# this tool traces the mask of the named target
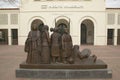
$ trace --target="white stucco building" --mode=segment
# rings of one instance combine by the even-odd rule
[[[62,26],[64,25],[69,28],[69,31],[72,37],[73,41],[74,44],[78,44],[83,45],[83,44],[90,45],[119,45],[120,43],[120,9],[118,8],[106,8],[105,4],[105,0],[21,0],[20,4],[20,8],[12,8],[8,9],[4,8],[0,9],[0,29],[1,39],[4,38],[1,42],[8,43],[9,45],[16,44],[20,45],[24,45],[26,39],[29,31],[31,30],[31,27],[32,23],[35,23],[39,25],[41,24],[45,24],[49,26],[49,28],[54,27]],[[4,33],[6,35],[3,35],[3,31]]]

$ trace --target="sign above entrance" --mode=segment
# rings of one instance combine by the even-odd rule
[[[75,9],[73,8],[77,9],[80,8],[81,9],[85,7],[81,5],[77,5],[73,4],[75,5],[41,5],[41,9]]]

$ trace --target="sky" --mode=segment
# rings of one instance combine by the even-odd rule
[[[0,0],[0,8],[18,8],[19,6],[19,0]],[[120,0],[106,0],[106,8],[120,8]],[[13,2],[8,2],[11,1]]]
[[[106,8],[120,8],[120,0],[106,0]]]
[[[0,8],[18,8],[19,6],[19,0],[0,0]],[[9,2],[10,1],[12,2]]]

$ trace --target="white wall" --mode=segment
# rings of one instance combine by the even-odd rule
[[[24,45],[26,39],[29,31],[30,31],[30,26],[31,22],[35,19],[40,19],[51,28],[51,27],[55,27],[55,19],[62,18],[67,19],[69,18],[71,22],[70,25],[70,33],[73,39],[73,43],[76,44],[80,44],[80,32],[81,28],[80,26],[83,20],[88,19],[92,20],[94,24],[94,45],[105,45],[106,43],[106,35],[105,18],[105,0],[99,0],[81,1],[48,1],[41,2],[43,1],[39,1],[27,0],[29,1],[21,0],[23,1],[20,8],[20,24],[19,41],[19,45]]]
[[[20,39],[19,44],[24,45],[24,42],[27,36],[29,31],[30,31],[30,27],[31,23],[34,19],[40,19],[51,28],[51,27],[55,27],[55,19],[58,18],[70,18],[71,23],[70,24],[70,33],[73,38],[74,45],[75,44],[80,44],[80,27],[83,20],[88,19],[92,20],[94,24],[94,26],[95,32],[94,30],[95,35],[94,33],[95,41],[94,39],[95,43],[93,44],[98,45],[104,45],[105,43],[104,38],[105,40],[106,35],[105,37],[106,32],[105,29],[106,31],[105,26],[105,13],[103,12],[77,12],[78,13],[74,12],[49,12],[50,13],[42,12],[35,12],[27,13],[29,12],[23,13],[21,11],[20,16],[20,36],[19,34]],[[98,41],[99,39],[100,41],[100,42]],[[99,19],[98,17],[99,15]],[[102,43],[101,41],[102,39]]]
[[[58,0],[54,1],[41,1],[27,0],[22,0],[20,10],[23,11],[104,11],[105,9],[105,0],[90,0],[86,1],[88,0],[84,1],[85,0],[77,1],[73,1],[75,0],[71,1],[56,1]],[[70,8],[71,7],[73,8]]]

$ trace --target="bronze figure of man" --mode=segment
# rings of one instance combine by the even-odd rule
[[[51,54],[53,63],[60,62],[60,41],[61,35],[58,31],[58,28],[53,28],[55,29],[51,28],[51,31],[53,31],[53,34],[51,36]]]
[[[73,47],[72,39],[69,33],[68,34],[68,29],[66,28],[64,28],[64,34],[62,36],[62,59],[63,63],[66,63],[64,64],[69,63],[69,61],[72,55],[72,51]]]

